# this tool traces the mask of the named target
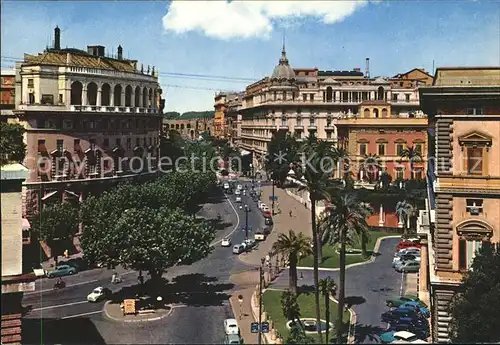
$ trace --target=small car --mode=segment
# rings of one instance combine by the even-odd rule
[[[264,218],[268,218],[272,217],[272,215],[271,211],[267,210],[269,211],[263,211],[263,214]]]
[[[261,209],[263,212],[270,211],[270,208],[269,207],[264,205]]]
[[[54,270],[47,272],[47,277],[50,278],[58,277],[75,274],[77,271],[75,267],[72,267],[68,265],[58,265],[60,266],[56,266]]]
[[[237,189],[236,189],[234,193],[234,194],[238,196],[239,195],[241,195],[241,190]]]
[[[245,250],[250,250],[254,247],[256,246],[256,241],[252,239],[245,239],[242,244],[245,248]]]
[[[421,256],[420,255],[420,249],[415,247],[410,247],[408,248],[402,249],[395,253],[394,256],[409,255]]]
[[[232,334],[228,335],[226,333],[224,340],[224,344],[242,344],[243,342],[240,336],[236,334]]]
[[[382,343],[391,343],[398,340],[403,340],[406,342],[410,343],[415,340],[418,340],[417,336],[414,334],[410,332],[406,331],[390,331],[388,332],[382,333],[379,337]]]
[[[402,309],[397,309],[386,312],[381,315],[381,321],[387,323],[391,324],[396,323],[416,323],[426,321],[424,316],[412,310],[404,308],[400,308]]]
[[[221,246],[224,247],[230,247],[231,245],[231,239],[229,238],[223,238],[221,242]]]
[[[227,319],[225,320],[224,321],[224,326],[225,334],[228,335],[239,335],[240,333],[239,327],[236,319]]]
[[[402,262],[409,261],[416,261],[420,262],[420,258],[421,257],[410,254],[403,254],[405,255],[396,256],[393,258],[392,267],[395,268],[395,266]]]
[[[396,250],[399,251],[399,250],[411,247],[421,248],[422,245],[419,243],[412,242],[408,241],[400,241],[396,247]]]
[[[394,323],[396,324],[391,324],[389,329],[387,330],[390,331],[408,331],[415,334],[418,338],[422,339],[426,339],[430,336],[430,332],[429,325],[427,324],[418,325],[410,323]]]
[[[244,187],[240,184],[237,185],[237,190],[242,190],[243,188]]]
[[[407,302],[399,306],[396,310],[400,308],[414,310],[417,312],[419,312],[427,318],[430,317],[430,312],[428,308],[420,306],[418,302],[412,302],[414,301],[410,302]]]
[[[241,203],[242,202],[242,198],[240,196],[236,196],[236,201],[237,203]]]
[[[87,301],[92,302],[97,302],[101,300],[106,299],[111,295],[111,291],[107,288],[101,287],[96,287],[87,297]]]
[[[418,261],[413,260],[413,261],[403,261],[398,263],[394,267],[397,272],[403,273],[414,273],[419,271],[420,269],[420,262]]]
[[[265,226],[266,225],[273,225],[273,223],[272,216],[266,216],[268,217],[264,217]]]
[[[412,295],[404,295],[400,297],[394,297],[386,300],[386,305],[389,307],[398,307],[408,302],[416,302],[419,306],[427,308],[427,305],[418,298],[418,296]]]
[[[224,183],[224,186],[223,187],[225,190],[229,190],[230,188],[230,187],[229,183]]]
[[[244,252],[245,250],[245,246],[241,244],[237,244],[233,246],[233,254],[240,254]]]
[[[256,232],[254,235],[255,242],[256,241],[264,241],[266,239],[266,235],[264,233],[260,232]]]

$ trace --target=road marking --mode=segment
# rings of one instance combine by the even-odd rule
[[[236,215],[237,219],[237,223],[235,227],[229,234],[222,238],[210,244],[210,246],[214,246],[220,243],[226,237],[230,236],[239,228],[240,222],[240,218],[238,213],[236,209],[226,194],[225,197],[231,207]]]
[[[102,310],[97,311],[91,312],[90,312],[79,314],[67,316],[60,318],[63,319],[67,319],[79,317],[84,316],[100,313],[102,313]]]
[[[88,303],[90,303],[87,301],[78,301],[80,302],[75,302],[64,304],[59,305],[49,306],[38,308],[33,309],[30,311],[39,311],[43,310],[59,308],[64,307],[81,304]]]
[[[98,279],[94,279],[94,280],[87,281],[69,285],[66,286],[65,289],[71,287],[87,284],[96,282],[100,281]],[[52,291],[56,291],[55,289],[51,288],[49,289],[47,289],[36,291],[24,293],[24,295],[40,294],[45,292]]]

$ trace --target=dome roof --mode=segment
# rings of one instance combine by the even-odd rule
[[[286,80],[296,79],[295,78],[295,73],[291,66],[290,67],[289,62],[286,56],[285,45],[283,45],[282,54],[278,64],[274,69],[272,74],[271,79]]]

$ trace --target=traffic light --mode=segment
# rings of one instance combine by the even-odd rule
[[[259,323],[257,322],[252,322],[251,325],[251,333],[258,333],[259,331]]]
[[[269,322],[263,322],[262,321],[261,326],[262,333],[268,333],[269,331]]]

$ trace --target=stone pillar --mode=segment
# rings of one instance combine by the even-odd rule
[[[84,86],[82,89],[81,102],[82,106],[88,105],[87,104],[87,88]]]
[[[131,108],[135,107],[135,89],[132,89],[131,99],[131,103],[130,107],[133,107]]]
[[[125,106],[125,90],[123,89],[121,93],[121,97],[120,106],[123,107]]]
[[[111,87],[110,92],[110,97],[109,95],[110,99],[109,106],[112,107],[114,107],[114,87]]]
[[[381,202],[379,210],[379,226],[384,226],[384,212],[383,205]]]
[[[99,106],[103,105],[102,104],[102,90],[101,86],[98,87],[97,96],[96,105]]]
[[[340,91],[335,91],[335,98],[336,102],[340,102]]]
[[[421,251],[421,258],[420,273],[419,290],[423,292],[428,292],[428,269],[434,269],[430,267],[429,268],[428,248],[428,244],[427,240],[422,240],[421,243],[422,244]]]

